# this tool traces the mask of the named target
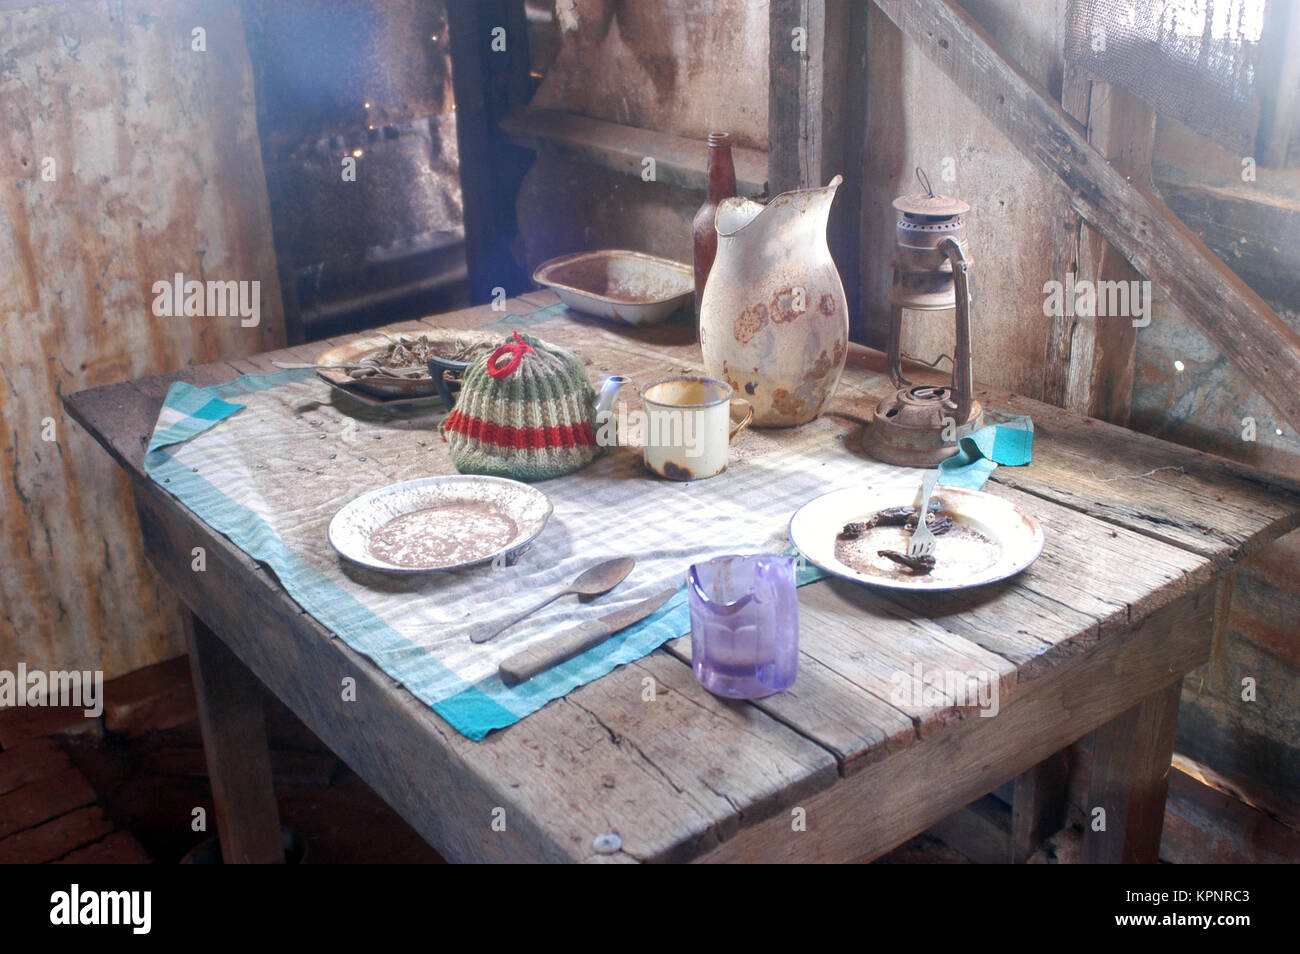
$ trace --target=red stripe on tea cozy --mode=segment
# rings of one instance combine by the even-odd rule
[[[589,422],[573,425],[531,428],[517,428],[479,419],[455,410],[446,419],[444,425],[445,429],[488,444],[514,449],[544,449],[549,447],[568,448],[583,446],[592,446],[596,444],[594,433]]]

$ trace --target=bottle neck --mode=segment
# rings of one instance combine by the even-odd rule
[[[735,169],[732,154],[730,136],[725,134],[710,134],[706,178],[707,198],[710,203],[715,203],[737,194]]]

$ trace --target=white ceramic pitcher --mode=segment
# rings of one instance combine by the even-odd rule
[[[729,198],[720,203],[715,221],[719,247],[701,300],[700,337],[705,367],[709,375],[725,381],[754,406],[754,426],[795,426],[814,419],[832,399],[845,364],[848,339],[847,299],[825,237],[830,208],[842,177],[836,176],[826,187],[782,193],[765,205],[749,199]]]

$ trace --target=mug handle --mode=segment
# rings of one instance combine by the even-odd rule
[[[735,436],[745,429],[750,423],[754,415],[754,410],[751,402],[741,398],[731,398],[731,404],[743,404],[746,409],[743,419],[738,423],[732,426],[728,438],[729,442],[734,440]]]

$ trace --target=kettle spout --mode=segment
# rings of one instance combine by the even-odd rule
[[[597,417],[612,410],[616,398],[621,388],[627,381],[626,376],[612,375],[604,378],[596,398],[592,414]]]

